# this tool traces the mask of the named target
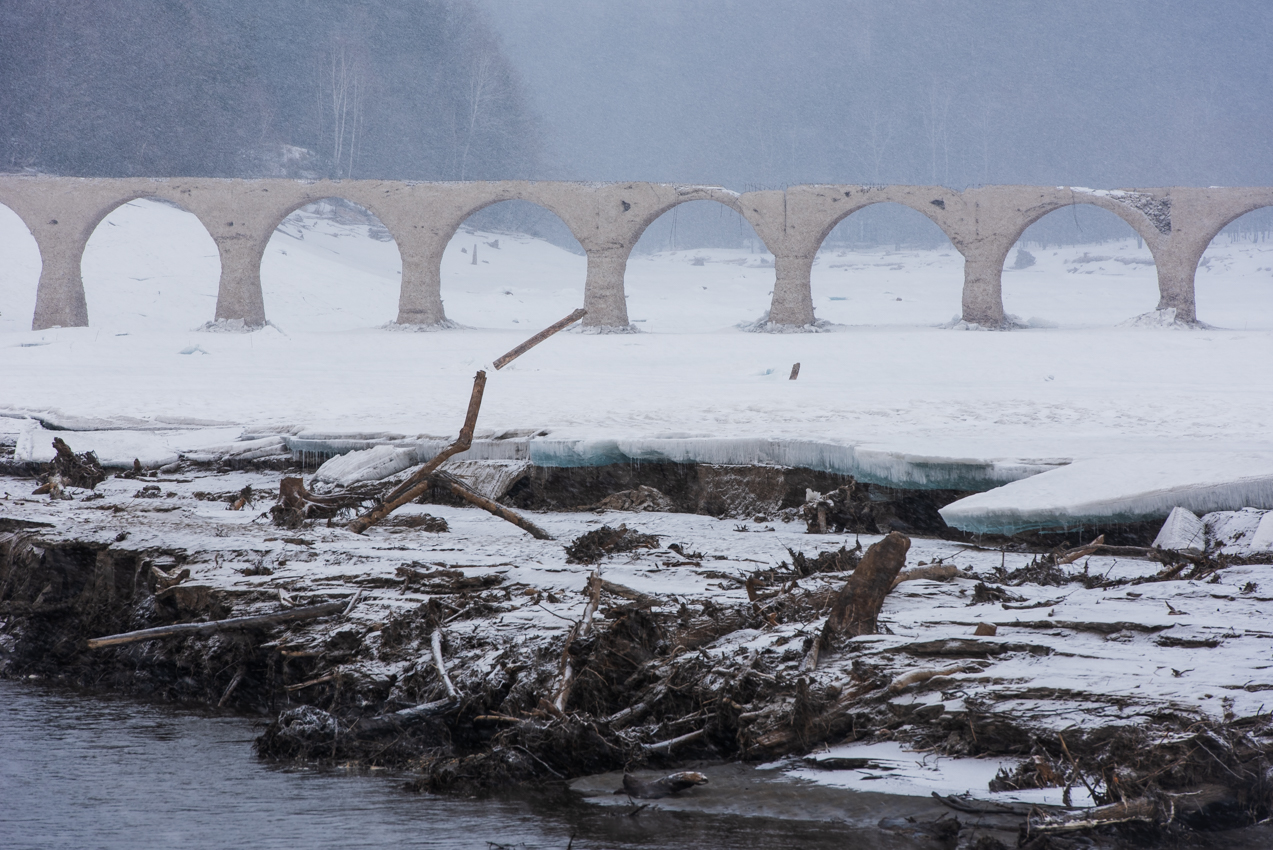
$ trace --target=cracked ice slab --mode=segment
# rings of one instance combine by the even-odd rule
[[[948,524],[968,532],[1012,534],[1024,531],[1099,523],[1130,522],[1162,518],[1179,506],[1198,514],[1252,507],[1273,509],[1273,452],[1208,452],[1194,453],[1132,454],[1084,459],[1053,470],[953,502],[939,511]]]

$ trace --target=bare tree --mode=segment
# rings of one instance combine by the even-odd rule
[[[362,51],[357,50],[344,39],[334,37],[324,65],[320,70],[317,89],[319,108],[326,134],[330,140],[330,156],[333,178],[352,177],[364,118],[364,105],[368,74]]]
[[[931,168],[931,177],[933,184],[949,181],[949,155],[948,116],[951,100],[949,92],[943,92],[938,80],[934,77],[929,93],[928,103],[925,109],[924,121],[930,144]],[[943,178],[939,181],[939,148],[941,153],[940,158],[943,165]]]
[[[859,120],[862,126],[866,152],[858,151],[858,155],[864,166],[872,173],[872,181],[877,184],[881,183],[882,163],[889,150],[894,134],[894,127],[892,116],[883,114],[878,102],[873,102],[868,109],[859,111]]]

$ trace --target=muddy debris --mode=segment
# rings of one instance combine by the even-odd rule
[[[59,475],[65,485],[91,490],[106,479],[106,474],[93,451],[76,454],[67,443],[59,437],[55,437],[52,444],[56,454],[50,465],[51,473]]]
[[[445,519],[425,513],[425,514],[394,516],[381,522],[381,527],[396,529],[407,529],[418,530],[430,533],[445,533],[450,531],[449,525]]]
[[[621,491],[608,496],[588,509],[602,511],[606,510],[638,512],[647,511],[670,512],[675,510],[675,506],[671,499],[655,488],[645,485],[640,485],[635,489]]]
[[[819,573],[851,571],[856,568],[862,556],[862,548],[860,542],[851,550],[844,546],[839,549],[820,552],[812,558],[790,548],[787,549],[791,557],[791,568],[797,576],[806,577]],[[785,561],[779,568],[786,566]]]
[[[615,528],[606,525],[578,537],[565,547],[568,563],[577,564],[592,564],[609,555],[632,551],[643,548],[650,549],[659,548],[659,537],[641,533],[622,524]]]

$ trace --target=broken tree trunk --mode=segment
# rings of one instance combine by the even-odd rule
[[[92,489],[107,478],[95,454],[91,451],[78,455],[59,437],[55,437],[52,444],[56,454],[51,465],[54,472],[60,475],[64,484],[75,487]]]
[[[351,522],[347,528],[357,533],[362,533],[399,507],[416,499],[430,487],[430,477],[449,457],[470,449],[486,381],[486,372],[479,370],[475,376],[470,400],[464,423],[456,441],[448,446],[389,494],[381,504]]]
[[[820,652],[827,647],[835,636],[853,637],[877,633],[879,611],[905,563],[906,554],[910,546],[910,539],[895,530],[869,548],[837,596],[830,615],[818,640],[814,641],[804,664],[806,670],[815,670]]]
[[[294,608],[272,614],[233,618],[207,622],[177,624],[146,629],[97,638],[89,639],[86,645],[92,649],[172,636],[206,635],[222,631],[243,630],[318,618],[347,611],[350,606],[347,601],[338,601],[300,608]]]

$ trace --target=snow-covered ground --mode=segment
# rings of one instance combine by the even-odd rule
[[[773,282],[772,257],[744,250],[705,249],[632,256],[627,277],[630,317],[645,333],[626,335],[561,334],[490,378],[479,424],[486,431],[546,430],[557,440],[647,440],[672,437],[804,440],[870,454],[900,472],[961,460],[1048,463],[1135,453],[1171,468],[1173,455],[1246,453],[1264,465],[1273,452],[1273,243],[1232,242],[1222,235],[1207,253],[1198,275],[1199,316],[1216,329],[1185,331],[1117,326],[1156,307],[1155,275],[1147,250],[1131,241],[1033,251],[1035,266],[1004,271],[1005,307],[1033,327],[1008,333],[965,332],[937,327],[958,313],[963,263],[955,250],[823,250],[813,273],[814,302],[819,317],[840,324],[827,334],[749,334],[736,327],[765,311]],[[212,316],[219,270],[214,244],[191,214],[154,202],[136,201],[118,209],[98,227],[83,261],[91,327],[32,332],[29,328],[39,264],[34,242],[12,213],[0,207],[0,407],[11,414],[55,410],[68,417],[196,419],[250,429],[443,436],[456,431],[474,371],[581,303],[585,258],[537,239],[461,229],[443,259],[443,295],[449,316],[468,328],[429,334],[382,330],[396,315],[400,268],[396,247],[376,227],[297,214],[270,241],[262,271],[267,314],[275,326],[249,335],[195,331]],[[798,381],[787,380],[794,362],[802,363]]]

